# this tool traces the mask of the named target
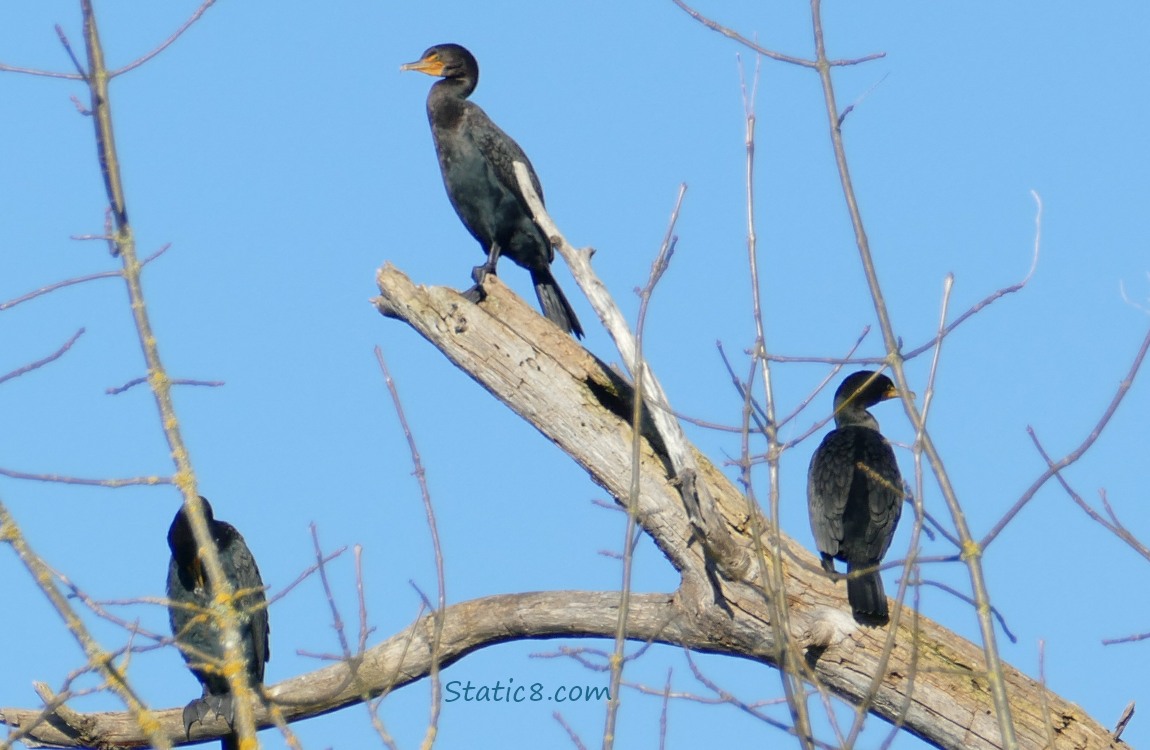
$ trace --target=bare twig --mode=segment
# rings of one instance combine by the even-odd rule
[[[309,525],[316,562],[315,566],[318,571],[323,589],[332,615],[332,626],[336,633],[341,648],[341,652],[345,661],[352,663],[353,657],[346,635],[343,621],[327,573],[325,557],[318,536],[318,529],[314,522]],[[356,669],[353,664],[352,671]]]
[[[988,669],[989,685],[1004,746],[1010,750],[1017,747],[1017,740],[1002,662],[997,646],[993,622],[990,613],[990,599],[982,564],[983,549],[973,539],[957,496],[941,457],[910,394],[899,340],[895,333],[875,267],[850,173],[841,131],[838,124],[838,111],[829,61],[826,55],[820,0],[811,0],[811,19],[816,51],[817,68],[822,86],[829,133],[843,193],[854,230],[857,249],[884,342],[888,361],[900,390],[905,411],[916,431],[919,443],[932,468],[962,545],[963,557],[969,573],[975,598],[979,605],[976,611]]]
[[[785,594],[780,531],[780,473],[776,410],[763,313],[758,243],[755,220],[755,164],[756,130],[755,99],[759,77],[761,58],[757,56],[750,92],[739,58],[740,85],[745,122],[744,135],[744,188],[746,219],[747,254],[755,338],[750,366],[752,373],[745,384],[740,455],[742,461],[741,478],[747,502],[747,510],[758,567],[758,583],[766,594],[771,613],[771,625],[775,632],[776,660],[780,666],[779,677],[800,748],[811,750],[814,741],[803,678],[810,678],[809,669],[790,636],[791,624],[789,608]],[[751,396],[755,369],[761,372],[764,405],[763,418],[757,422],[767,442],[769,550],[764,548],[762,524],[752,478],[750,443],[750,423],[755,414]],[[837,734],[838,728],[832,712],[827,713]]]
[[[115,479],[91,479],[52,474],[29,473],[0,468],[0,475],[6,476],[10,478],[26,480],[114,488],[145,485],[175,484],[174,478],[165,476],[150,476]]]
[[[586,746],[573,728],[567,722],[559,711],[554,711],[552,716],[560,725],[564,729],[576,750],[587,750]]]
[[[72,337],[51,354],[22,366],[6,374],[0,375],[0,384],[23,375],[46,365],[58,359],[68,352],[75,343],[85,332],[85,328],[80,328]]]
[[[141,728],[150,728],[147,734],[154,747],[166,750],[172,745],[149,716],[150,710],[128,683],[125,674],[114,662],[114,655],[107,652],[100,646],[53,583],[51,570],[37,554],[33,551],[4,504],[0,501],[0,540],[10,545],[31,576],[40,584],[40,588],[83,651],[91,668],[101,674],[110,689],[121,699]]]
[[[1048,464],[1048,468],[1041,474],[985,536],[978,542],[982,549],[987,548],[1048,480],[1062,470],[1079,460],[1094,444],[1129,391],[1150,347],[1150,330],[1144,338],[1131,366],[1099,420],[1080,445],[1061,459]],[[1026,429],[1037,444],[1037,438],[1032,427]]]
[[[81,0],[85,46],[87,54],[87,80],[100,169],[109,203],[112,244],[122,263],[122,273],[127,287],[131,311],[148,372],[149,383],[159,412],[161,426],[175,467],[174,482],[180,489],[208,581],[215,596],[231,604],[212,610],[223,632],[224,662],[235,667],[224,670],[235,701],[235,730],[241,745],[256,741],[253,707],[257,699],[247,677],[247,670],[240,668],[244,661],[234,592],[224,572],[204,517],[189,452],[182,436],[171,393],[171,384],[161,359],[156,336],[152,328],[142,286],[142,265],[138,257],[134,233],[129,221],[112,121],[109,77],[91,0]]]
[[[120,278],[124,275],[121,269],[114,271],[106,271],[68,279],[51,284],[0,304],[0,312],[49,293],[61,288],[100,279],[111,278]],[[143,268],[166,252],[170,247],[170,243],[163,246],[159,250],[139,263]],[[103,235],[98,238],[106,240],[110,237]]]
[[[213,381],[190,379],[172,379],[168,382],[173,386],[221,387],[227,384],[223,381]],[[138,377],[127,382],[120,386],[114,387],[109,387],[104,390],[107,395],[119,395],[129,390],[134,387],[147,383],[149,379],[146,377]]]
[[[1101,500],[1109,518],[1104,518],[1092,507],[1070,486],[1062,472],[1058,471],[1055,476],[1065,491],[1078,506],[1093,520],[1098,523],[1123,541],[1135,551],[1150,562],[1150,549],[1137,538],[1117,517],[1107,498],[1104,490],[1099,491]],[[1048,467],[1054,467],[1054,462],[1040,442],[1032,429],[1027,430],[1037,449]]]
[[[321,564],[325,564],[333,560],[342,555],[348,547],[344,546],[325,556],[319,561],[308,568],[298,575],[297,578],[287,585],[273,596],[269,596],[265,606],[270,606],[285,597],[301,583],[319,570]]]
[[[659,750],[665,750],[666,746],[668,723],[668,711],[671,694],[672,676],[673,672],[671,668],[668,668],[663,690],[659,724]]]
[[[614,744],[617,716],[621,698],[620,692],[625,653],[628,604],[631,591],[633,558],[639,531],[636,516],[639,501],[643,414],[645,402],[644,379],[636,379],[631,418],[632,436],[631,459],[632,468],[622,558],[621,604],[612,657],[609,687],[610,696],[607,706],[603,736],[603,750],[611,750]],[[666,232],[644,288],[639,292],[640,302],[634,340],[634,358],[630,363],[631,372],[645,372],[647,367],[643,359],[643,337],[649,304],[656,287],[668,268],[677,243],[674,233],[686,188],[685,184],[680,187]]]
[[[1013,284],[998,289],[970,307],[939,332],[934,339],[904,353],[904,359],[908,360],[913,359],[934,346],[973,316],[1000,299],[1006,296],[1020,291],[1027,286],[1036,271],[1040,254],[1041,226],[1043,211],[1043,205],[1040,197],[1036,191],[1030,191],[1036,203],[1034,246],[1031,265],[1023,279]]]
[[[818,62],[783,54],[763,47],[728,27],[718,23],[704,16],[681,0],[671,0],[679,7],[690,16],[708,28],[729,38],[747,47],[761,55],[777,61],[809,68],[818,68]],[[880,52],[858,58],[828,61],[829,65],[833,67],[854,65],[886,57],[886,53]]]
[[[976,608],[977,604],[975,599],[946,584],[937,581],[926,579],[919,579],[919,585],[928,586],[939,589]],[[1017,643],[1017,637],[1013,634],[1000,610],[996,607],[991,606],[991,613],[997,621],[1006,637],[1013,643]]]
[[[67,36],[60,25],[56,24],[54,28],[58,38],[68,55],[80,78],[85,81],[91,83],[88,71],[86,71],[75,53],[71,44]]]
[[[174,32],[156,48],[124,66],[109,72],[109,77],[113,78],[141,66],[168,48],[192,26],[217,0],[204,0],[197,10]]]
[[[1101,644],[1109,646],[1124,643],[1131,643],[1140,641],[1150,639],[1150,632],[1128,636],[1108,639],[1102,639]]]
[[[435,562],[438,594],[436,607],[434,612],[435,622],[432,646],[432,664],[429,676],[431,685],[431,702],[428,726],[422,745],[423,750],[429,750],[433,743],[438,729],[438,723],[442,705],[442,694],[439,676],[439,663],[437,657],[443,626],[443,620],[446,604],[444,561],[431,495],[426,479],[426,475],[416,443],[395,384],[380,347],[376,346],[374,351],[410,451],[415,475],[419,485],[431,537]]]
[[[746,702],[722,688],[700,670],[689,651],[685,651],[684,655],[695,679],[714,693],[721,702],[731,705],[749,715],[774,728],[778,729],[791,736],[797,736],[795,727],[780,721],[757,709],[757,707]],[[811,742],[813,746],[825,750],[838,750],[838,746],[829,744],[812,738]]]

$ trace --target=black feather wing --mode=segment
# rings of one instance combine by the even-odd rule
[[[543,202],[544,196],[542,186],[529,159],[519,144],[489,118],[482,108],[468,101],[464,114],[464,127],[473,137],[478,147],[488,158],[491,163],[498,181],[509,188],[520,202],[524,210],[529,210],[519,187],[513,164],[516,160],[525,164],[534,189]]]
[[[255,684],[262,684],[266,663],[270,658],[269,636],[270,632],[263,581],[253,555],[239,532],[229,524],[221,523],[221,560],[229,577],[229,581],[239,595],[236,601],[241,623],[241,637],[244,642],[245,653],[248,663],[249,674]]]
[[[901,512],[904,495],[902,480],[893,451],[889,443],[876,431],[865,428],[855,428],[860,434],[856,438],[856,481],[866,484],[866,517],[859,535],[857,553],[864,562],[877,562],[884,556],[891,543]]]
[[[836,558],[844,538],[843,520],[854,472],[850,457],[853,453],[853,441],[850,434],[842,430],[834,430],[825,436],[813,455],[808,472],[808,506],[811,528],[819,551]]]
[[[808,474],[808,506],[812,530],[820,552],[859,565],[878,562],[889,546],[901,511],[903,494],[901,478],[891,445],[876,431],[862,426],[846,426],[829,432],[813,455]]]

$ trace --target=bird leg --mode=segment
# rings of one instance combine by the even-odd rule
[[[489,249],[487,262],[473,268],[471,275],[474,282],[474,286],[463,292],[463,296],[476,304],[486,297],[482,285],[487,275],[496,275],[496,265],[502,251],[497,242],[493,242]]]
[[[836,571],[834,561],[834,557],[825,553],[821,553],[821,563],[824,570],[832,580],[836,581],[841,580],[844,576]]]

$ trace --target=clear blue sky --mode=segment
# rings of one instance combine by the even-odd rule
[[[310,522],[328,548],[362,543],[373,643],[409,624],[436,578],[410,459],[371,351],[382,345],[404,399],[439,511],[451,602],[507,591],[615,588],[621,517],[591,504],[604,496],[575,465],[406,328],[371,309],[375,268],[390,260],[420,283],[464,286],[481,253],[447,204],[423,111],[430,78],[398,69],[435,42],[465,43],[483,70],[475,99],[531,156],[554,216],[574,244],[596,246],[595,267],[631,315],[681,182],[688,183],[676,257],[651,306],[646,349],[676,408],[714,422],[737,423],[740,405],[714,348],[718,340],[737,356],[752,340],[745,244],[743,117],[735,45],[661,2],[443,2],[435,3],[219,3],[173,48],[111,86],[129,210],[142,253],[173,244],[144,276],[153,322],[171,376],[226,381],[224,388],[181,388],[176,403],[203,494],[247,537],[274,592],[311,564]],[[1059,457],[1086,437],[1130,365],[1150,318],[1121,295],[1150,307],[1144,42],[1150,7],[1133,1],[1062,7],[1026,0],[1014,3],[825,3],[828,50],[835,58],[887,52],[885,59],[835,73],[841,105],[861,99],[843,127],[862,209],[897,331],[913,347],[935,330],[944,275],[956,274],[952,314],[1025,275],[1032,259],[1036,190],[1045,204],[1041,258],[1031,284],[969,321],[944,344],[931,425],[976,535],[985,532],[1043,470],[1026,425]],[[990,592],[1019,641],[1000,640],[1006,660],[1035,676],[1044,640],[1047,683],[1109,726],[1131,698],[1150,708],[1147,643],[1102,647],[1101,639],[1150,631],[1149,564],[1091,521],[1051,482],[986,552]],[[0,468],[91,477],[158,475],[171,471],[151,397],[143,387],[113,398],[103,390],[144,374],[121,283],[103,279],[0,312],[0,374],[51,352],[82,326],[87,334],[57,363],[0,386]],[[779,354],[837,356],[874,320],[833,166],[816,75],[764,60],[758,92],[757,214],[769,348]],[[68,99],[87,94],[78,83],[0,73],[0,302],[60,279],[117,268],[101,244],[68,239],[102,229],[104,201],[90,124]],[[173,488],[95,489],[0,479],[0,496],[44,558],[101,600],[162,595],[168,552],[163,537],[179,500]],[[57,687],[82,656],[9,550],[0,551],[4,604],[0,705],[34,705],[33,679]],[[1132,532],[1150,541],[1145,425],[1150,396],[1144,373],[1096,446],[1066,477],[1091,502],[1102,488]],[[439,748],[570,746],[547,706],[455,704],[444,709]],[[70,71],[52,24],[81,43],[77,2],[46,1],[0,5],[0,62]],[[272,683],[320,666],[295,651],[337,651],[321,587],[312,579],[272,608]],[[600,685],[607,679],[564,661],[529,658],[560,644],[543,641],[488,649],[449,668],[444,679]],[[99,1],[97,7],[110,66],[124,64],[163,40],[198,4]],[[808,3],[708,2],[699,9],[782,52],[811,56]],[[789,744],[781,735],[731,708],[672,704],[667,747]],[[131,670],[148,702],[180,706],[199,692],[174,649],[137,656]],[[357,708],[295,725],[305,748],[374,746],[364,710]],[[804,483],[813,439],[783,457],[783,527],[809,546]],[[778,675],[756,664],[702,658],[709,675],[748,702],[778,697]],[[417,745],[426,719],[426,683],[390,695],[380,714],[404,748]],[[625,694],[619,746],[657,747],[659,701]],[[704,693],[675,649],[656,649],[627,676],[660,687],[670,666],[676,689]],[[923,611],[968,638],[978,636],[973,612],[937,589],[923,590]],[[777,366],[777,395],[787,412],[826,374],[824,364]],[[636,589],[663,592],[676,586],[672,568],[647,544],[638,559]],[[617,357],[565,269],[556,272],[588,329],[587,348],[609,361]],[[563,710],[587,743],[598,744],[603,705]],[[692,428],[690,434],[716,462],[739,452],[735,438]],[[354,620],[353,569],[348,555],[333,566],[345,617]],[[896,403],[875,410],[890,437],[908,442],[912,432]],[[791,438],[830,410],[827,393],[783,434]],[[930,566],[925,576],[966,590],[964,568]],[[162,607],[124,609],[148,628],[167,631]],[[1150,719],[1136,715],[1125,739],[1150,745]],[[123,632],[89,618],[109,649],[124,644]],[[500,277],[528,296],[526,273],[504,263]],[[873,719],[859,747],[877,747],[888,727]],[[921,393],[929,364],[924,357],[908,367]],[[77,700],[79,710],[115,708],[110,698]],[[928,485],[927,508],[945,516],[940,496]],[[890,553],[905,553],[908,523]],[[861,351],[882,353],[875,333]],[[937,540],[923,554],[950,552]]]

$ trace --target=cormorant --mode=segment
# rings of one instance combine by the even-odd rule
[[[447,194],[459,218],[485,251],[488,261],[472,270],[475,285],[464,294],[475,302],[482,298],[481,284],[487,273],[494,274],[499,256],[505,255],[530,272],[539,302],[545,316],[578,338],[584,331],[549,268],[555,254],[550,240],[535,222],[520,189],[512,164],[517,160],[526,166],[536,193],[543,201],[543,192],[536,173],[521,147],[492,121],[480,107],[466,99],[477,87],[479,72],[476,58],[465,48],[456,44],[440,44],[427,49],[418,61],[403,65],[400,70],[413,70],[442,78],[432,86],[427,101],[427,112]]]
[[[879,424],[866,408],[888,399],[898,397],[898,391],[889,377],[870,371],[861,371],[848,376],[837,389],[834,399],[835,429],[828,433],[813,455],[808,472],[808,502],[811,526],[825,571],[836,576],[834,559],[846,562],[848,599],[857,622],[868,624],[885,624],[889,619],[887,601],[877,567],[890,544],[900,515],[904,496],[902,480],[892,448],[879,431]]]
[[[232,724],[234,716],[230,687],[222,671],[224,652],[221,630],[210,614],[213,596],[192,531],[186,508],[181,506],[168,531],[168,542],[172,555],[168,571],[167,590],[171,628],[184,659],[203,689],[203,696],[190,702],[183,710],[184,731],[189,734],[192,725],[214,714]],[[234,601],[240,625],[239,632],[247,677],[252,688],[258,690],[263,681],[265,665],[269,658],[269,625],[263,583],[254,558],[240,533],[231,525],[214,519],[212,508],[205,498],[200,497],[206,522],[221,565],[229,583],[240,596]],[[235,750],[239,746],[235,733],[224,736],[221,745],[224,750]]]

